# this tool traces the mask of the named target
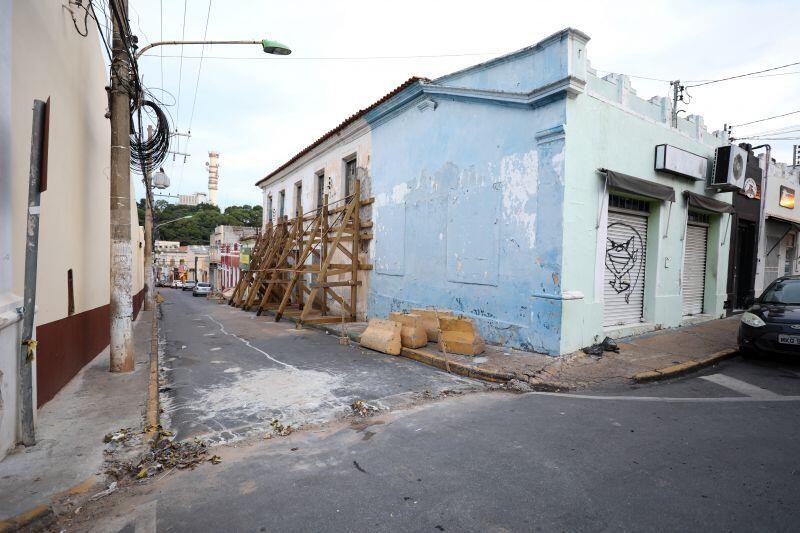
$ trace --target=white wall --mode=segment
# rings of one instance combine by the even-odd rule
[[[12,211],[12,284],[14,292],[22,294],[24,269],[25,209],[27,201],[32,103],[34,99],[51,100],[49,128],[48,189],[42,194],[39,242],[39,270],[37,278],[37,293],[48,297],[37,299],[38,308],[37,325],[64,318],[67,313],[67,269],[73,269],[75,314],[107,304],[109,300],[109,253],[105,251],[110,238],[109,178],[110,148],[109,122],[104,116],[107,105],[105,87],[107,76],[96,28],[90,25],[88,37],[78,36],[68,11],[58,2],[38,2],[12,2],[11,139]]]
[[[317,176],[320,170],[324,171],[329,204],[332,209],[342,205],[345,194],[345,161],[356,155],[357,167],[365,169],[362,173],[362,199],[371,197],[370,171],[371,165],[371,134],[368,124],[362,119],[358,119],[338,134],[334,135],[301,159],[266,182],[260,184],[263,196],[264,219],[261,227],[266,227],[270,216],[275,223],[279,212],[279,192],[285,189],[285,213],[290,219],[294,217],[296,201],[296,183],[302,182],[302,205],[305,212],[311,211],[317,207]],[[359,317],[363,319],[366,313],[369,277],[369,271],[359,271],[358,279],[362,282],[358,292],[357,308]],[[374,246],[369,241],[367,254],[360,254],[362,262],[371,262]],[[362,222],[371,219],[371,208],[362,208],[361,214]],[[334,288],[341,295],[349,297],[349,288]],[[268,198],[271,194],[273,201],[273,213],[268,213]],[[340,276],[331,276],[329,280],[349,279],[349,274]],[[346,257],[340,253],[333,261],[344,262]],[[339,312],[338,304],[333,303],[332,312]]]
[[[109,191],[110,129],[105,114],[107,106],[107,73],[97,29],[90,22],[86,38],[76,32],[69,13],[59,1],[26,1],[0,0],[0,313],[6,321],[0,320],[0,430],[0,459],[16,439],[16,359],[19,340],[12,314],[24,289],[26,218],[33,99],[51,100],[49,127],[48,176],[47,190],[41,196],[37,285],[37,326],[65,318],[68,314],[67,271],[73,269],[75,315],[109,304],[110,206]],[[134,206],[132,201],[132,241],[136,250],[140,239]],[[134,277],[134,292],[141,288],[141,261]]]

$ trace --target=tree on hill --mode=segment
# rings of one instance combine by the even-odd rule
[[[153,211],[155,225],[164,222],[192,215],[192,218],[177,221],[157,229],[155,238],[159,240],[179,241],[183,245],[199,245],[208,244],[215,227],[221,225],[229,225],[257,227],[261,226],[263,210],[261,205],[253,205],[229,206],[221,213],[218,207],[210,204],[201,204],[194,206],[172,204],[164,200],[156,200]],[[143,226],[145,209],[143,198],[137,204],[139,224]]]

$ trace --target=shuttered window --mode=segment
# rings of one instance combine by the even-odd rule
[[[642,321],[644,296],[647,228],[649,206],[647,202],[619,197],[612,195],[609,199],[608,225],[605,247],[604,296],[604,327],[610,327],[638,323]],[[625,208],[625,211],[613,208]]]

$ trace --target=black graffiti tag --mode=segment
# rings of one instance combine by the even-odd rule
[[[642,238],[634,227],[624,223],[614,222],[608,226],[610,234],[613,227],[616,234],[630,235],[626,240],[615,241],[611,237],[607,237],[605,264],[607,268],[613,275],[613,279],[609,281],[609,285],[619,294],[624,294],[626,303],[629,303],[630,297],[638,284],[643,267],[643,255],[644,251]]]

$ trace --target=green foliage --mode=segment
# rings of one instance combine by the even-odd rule
[[[257,227],[261,225],[262,217],[262,206],[256,205],[229,206],[222,212],[215,206],[208,204],[202,204],[195,206],[190,206],[171,204],[164,200],[156,200],[154,208],[154,225],[189,215],[194,215],[189,219],[181,220],[157,228],[155,238],[160,240],[180,241],[181,245],[207,245],[215,227],[221,225],[228,225]],[[140,225],[144,225],[144,199],[140,199],[137,205]]]

